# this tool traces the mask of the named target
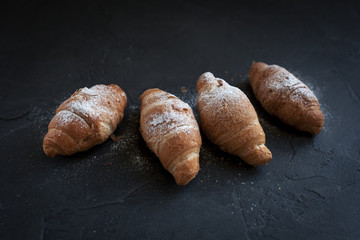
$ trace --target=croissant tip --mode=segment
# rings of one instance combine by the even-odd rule
[[[256,167],[257,166],[265,165],[271,161],[272,159],[272,154],[270,150],[263,144],[262,145],[256,146],[249,152],[247,156],[243,157],[245,158],[244,161],[251,165]]]
[[[200,168],[199,165],[199,155],[197,154],[192,156],[188,159],[182,164],[175,169],[172,173],[174,177],[176,182],[178,186],[183,186],[189,183],[198,173]]]
[[[186,173],[182,172],[177,173],[179,174],[174,174],[174,177],[177,185],[182,186],[186,185],[193,179],[194,179],[197,174],[199,170],[197,168],[197,170],[190,172]]]
[[[213,75],[211,72],[206,72],[202,74],[198,79],[196,88],[198,92],[209,82],[210,82],[215,79],[214,73]]]
[[[266,63],[261,62],[257,62],[253,61],[251,67],[252,68],[262,68],[268,66]]]
[[[57,154],[56,148],[55,150],[53,147],[52,147],[48,145],[44,145],[43,148],[45,154],[49,157],[54,158]]]
[[[322,131],[324,123],[324,118],[323,114],[320,109],[316,109],[312,111],[309,111],[307,114],[302,120],[301,124],[295,125],[293,126],[299,130],[307,132],[315,136],[319,134]]]
[[[215,78],[214,74],[210,72],[206,72],[201,75],[200,76],[198,80],[198,83],[203,82],[205,82]]]
[[[43,150],[45,154],[49,157],[53,158],[59,154],[60,153],[58,144],[56,144],[52,138],[47,135],[44,137],[43,144]]]
[[[313,131],[314,129],[313,135],[317,135],[322,131],[324,124],[324,117],[321,111],[320,110],[320,115],[319,120],[320,118],[318,125],[315,127],[314,127]]]
[[[145,90],[141,95],[140,94],[139,100],[142,102],[146,96],[150,94],[155,91],[163,91],[158,88],[152,88],[150,89]]]
[[[313,128],[311,131],[309,131],[312,135],[316,136],[317,135],[321,132],[322,128],[322,126],[320,127]]]
[[[204,72],[201,76],[209,77],[207,76],[209,76],[213,77],[214,75],[214,74],[208,71],[209,72]]]

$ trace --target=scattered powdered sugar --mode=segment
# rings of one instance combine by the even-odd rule
[[[320,104],[320,108],[323,114],[324,118],[324,124],[322,132],[323,131],[327,132],[327,127],[329,124],[329,122],[336,121],[336,122],[340,122],[339,117],[334,114],[330,106],[327,105],[324,101],[325,101],[324,97],[324,90],[321,86],[313,84],[315,82],[313,78],[312,80],[312,76],[307,76],[300,79],[304,79],[304,84],[313,92],[315,96],[318,100]],[[298,76],[300,75],[298,74],[294,74]]]
[[[319,101],[321,101],[323,96],[321,87],[320,87],[317,85],[313,85],[313,83],[306,78],[305,80],[308,80],[305,82],[304,80],[303,82],[310,90],[315,96]]]
[[[37,142],[41,143],[48,130],[48,125],[51,120],[54,116],[54,106],[49,107],[48,103],[44,103],[45,101],[44,102],[40,102],[35,105],[32,109],[27,117],[28,122],[36,132],[33,137]]]
[[[196,88],[192,87],[188,87],[186,91],[186,92],[181,91],[178,96],[182,101],[186,103],[192,108],[195,115],[196,115],[196,109],[195,109],[197,101],[197,95]]]
[[[117,160],[122,166],[127,166],[129,170],[139,173],[145,171],[145,172],[152,171],[153,167],[153,163],[151,163],[153,156],[149,154],[150,150],[146,146],[139,131],[139,110],[138,106],[134,105],[127,106],[126,113],[122,121],[114,133],[119,138],[119,142],[111,141],[110,151],[108,152],[106,157],[113,160],[115,165]]]

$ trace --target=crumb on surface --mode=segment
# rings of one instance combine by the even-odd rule
[[[119,142],[122,137],[120,136],[116,136],[113,134],[111,134],[110,137],[113,141],[118,142]]]
[[[187,88],[185,86],[181,86],[181,93],[186,93],[187,92]]]

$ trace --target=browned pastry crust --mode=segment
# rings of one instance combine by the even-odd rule
[[[269,162],[272,158],[272,154],[265,145],[265,134],[259,122],[256,112],[246,95],[240,89],[231,86],[226,82],[219,78],[215,78],[213,74],[208,72],[200,76],[197,83],[198,98],[197,99],[197,106],[200,119],[200,124],[203,131],[211,141],[218,145],[222,150],[238,156],[248,163],[255,166],[259,165],[263,165]]]
[[[127,101],[126,95],[121,88],[113,84],[107,86],[102,84],[87,88],[83,88],[77,91],[68,99],[59,106],[54,117],[51,121],[48,127],[48,133],[44,136],[43,149],[46,155],[53,158],[57,155],[71,155],[77,152],[85,151],[98,144],[102,143],[110,136],[122,119]]]
[[[324,118],[318,101],[316,97],[310,89],[306,85],[285,69],[276,65],[269,65],[259,62],[252,65],[249,72],[250,82],[255,95],[266,111],[275,116],[285,123],[290,125],[300,130],[316,135],[321,131],[324,123]]]
[[[141,105],[140,116],[140,131],[149,148],[158,156],[164,168],[170,172],[174,176],[175,180],[178,185],[185,185],[193,179],[197,174],[199,170],[199,153],[202,141],[198,125],[190,106],[173,95],[158,89],[149,89],[140,96]]]

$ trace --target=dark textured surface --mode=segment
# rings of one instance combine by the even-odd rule
[[[171,3],[147,1],[111,2],[106,1],[75,3],[45,1],[34,3],[14,2],[13,6],[1,6],[0,25],[0,239],[344,239],[360,239],[360,149],[359,145],[360,95],[360,7],[354,3],[272,1],[240,3],[175,1]],[[239,159],[222,152],[204,137],[200,160],[201,170],[196,178],[186,187],[178,187],[146,146],[138,132],[139,95],[148,88],[157,87],[175,94],[195,108],[196,96],[195,87],[198,76],[205,71],[210,71],[243,90],[254,104],[267,137],[267,144],[273,155],[273,160],[266,166],[255,168],[246,165]],[[119,143],[109,140],[87,152],[68,157],[47,158],[42,149],[42,139],[57,106],[77,89],[85,86],[89,87],[98,83],[115,83],[122,87],[127,94],[129,102],[124,120],[115,132],[123,138]],[[267,114],[254,97],[246,74],[253,60],[281,65],[301,78],[318,95],[325,118],[324,130],[315,137],[294,130]],[[184,86],[188,92],[181,91]]]

